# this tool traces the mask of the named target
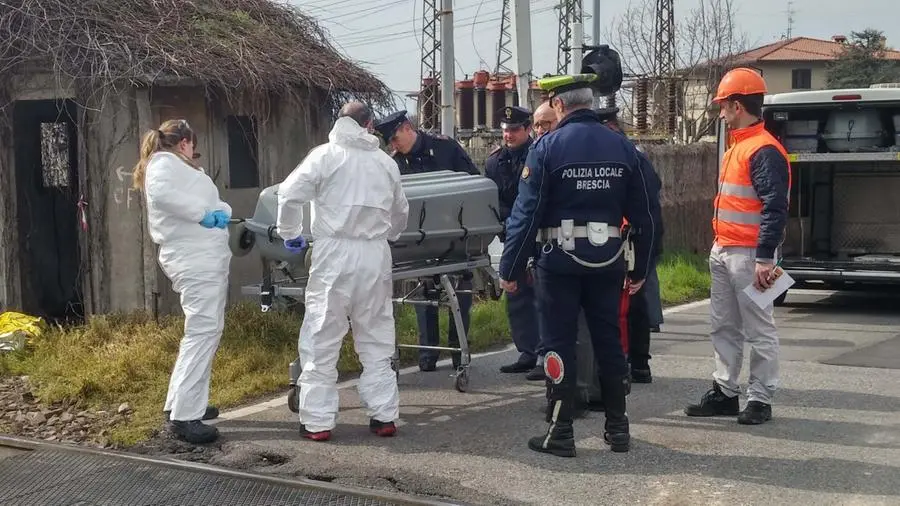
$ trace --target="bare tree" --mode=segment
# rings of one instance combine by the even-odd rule
[[[699,5],[675,21],[676,101],[680,124],[675,139],[684,142],[695,142],[712,131],[715,117],[710,107],[710,102],[720,78],[726,69],[736,63],[736,56],[748,49],[748,36],[738,28],[736,21],[736,0],[701,0]],[[607,41],[622,55],[624,72],[633,79],[640,77],[655,77],[655,42],[656,0],[636,0],[628,4],[624,13],[613,21],[607,33]],[[650,114],[659,120],[651,123],[661,125],[664,120],[661,116],[665,108],[665,86],[650,86]],[[637,112],[635,107],[633,90],[626,87],[619,94],[618,101],[627,118],[636,118]]]

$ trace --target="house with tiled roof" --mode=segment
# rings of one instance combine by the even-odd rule
[[[845,47],[846,37],[838,35],[829,40],[806,37],[796,37],[771,43],[730,57],[725,61],[718,62],[714,65],[703,64],[686,72],[682,127],[689,134],[705,128],[710,114],[709,102],[711,98],[710,91],[715,91],[715,85],[722,74],[730,68],[741,66],[751,67],[759,71],[765,78],[769,93],[826,89],[827,64],[837,59]],[[900,61],[900,51],[888,50],[883,56],[888,59]]]

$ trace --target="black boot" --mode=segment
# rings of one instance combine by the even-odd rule
[[[714,381],[713,388],[705,393],[699,404],[688,405],[684,410],[686,416],[699,417],[726,416],[737,416],[739,413],[739,400],[738,396],[730,397],[726,396],[717,383]]]
[[[543,453],[547,453],[561,457],[575,457],[576,453],[574,438],[572,400],[564,400],[560,399],[553,401],[548,407],[548,414],[549,426],[546,434],[541,436],[533,437],[528,441],[528,445],[531,450]]]
[[[207,425],[198,420],[190,421],[168,421],[168,430],[177,437],[182,440],[192,444],[206,444],[215,441],[218,437],[218,430],[216,427]]]
[[[604,440],[611,448],[612,452],[628,452],[630,448],[630,442],[629,423],[626,411],[626,391],[629,385],[629,377],[601,376],[600,381],[606,418]]]

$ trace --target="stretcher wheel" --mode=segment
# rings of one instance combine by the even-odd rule
[[[255,245],[255,234],[246,228],[245,223],[238,223],[231,228],[229,235],[229,246],[233,256],[238,257],[243,257],[250,253]]]
[[[469,384],[469,374],[468,369],[461,369],[457,374],[455,380],[455,387],[457,391],[462,392],[466,392],[468,388]]]
[[[294,413],[299,413],[299,395],[300,391],[299,386],[294,385],[290,387],[287,398],[289,410]]]

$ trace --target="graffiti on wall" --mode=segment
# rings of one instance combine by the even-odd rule
[[[118,166],[115,170],[117,181],[113,193],[114,200],[117,206],[125,205],[126,209],[130,210],[137,200],[137,191],[132,186],[132,173],[125,170],[124,166]]]

